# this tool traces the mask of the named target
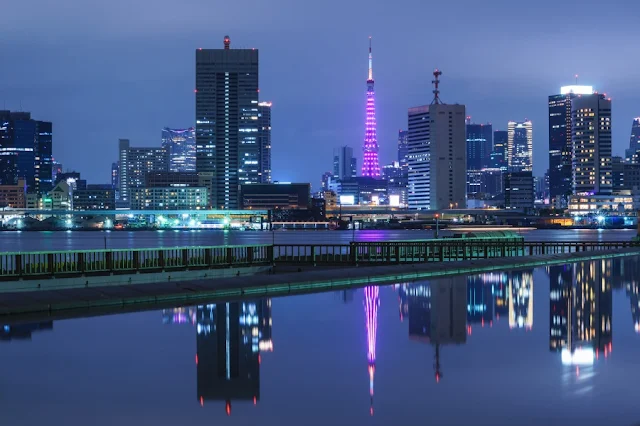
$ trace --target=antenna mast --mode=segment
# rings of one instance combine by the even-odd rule
[[[434,85],[434,91],[433,89],[434,98],[431,104],[442,104],[442,101],[440,100],[439,93],[440,93],[439,88],[439,78],[442,74],[441,70],[435,69],[433,73],[435,79],[431,81]]]

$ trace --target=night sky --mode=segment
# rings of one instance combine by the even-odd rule
[[[321,173],[331,169],[331,149],[347,143],[361,156],[364,128],[368,35],[373,36],[378,128],[381,164],[394,160],[398,129],[407,127],[407,108],[432,102],[431,72],[435,66],[443,70],[441,96],[445,103],[464,103],[474,122],[492,122],[495,129],[506,129],[507,120],[532,119],[534,128],[534,173],[542,176],[548,165],[547,95],[559,93],[559,86],[573,84],[575,73],[580,75],[580,84],[589,84],[612,97],[614,154],[621,155],[626,147],[633,117],[640,115],[638,67],[638,13],[628,1],[615,0],[605,3],[572,0],[524,2],[463,0],[455,2],[387,1],[212,0],[115,0],[108,2],[92,0],[67,0],[63,4],[42,0],[3,2],[0,15],[0,108],[32,111],[34,118],[54,122],[54,157],[68,169],[79,170],[90,183],[109,182],[110,164],[117,159],[117,138],[129,138],[134,146],[159,146],[162,126],[185,127],[194,126],[195,48],[221,48],[223,35],[230,34],[233,48],[260,48],[260,100],[273,100],[273,175],[275,180],[312,182],[317,189]]]

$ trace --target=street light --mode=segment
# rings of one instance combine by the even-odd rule
[[[438,238],[439,234],[439,214],[435,214],[436,223],[435,238],[436,239]]]

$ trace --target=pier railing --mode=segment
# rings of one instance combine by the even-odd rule
[[[347,244],[291,244],[236,246],[193,247],[39,252],[0,252],[0,280],[27,279],[146,273],[171,271],[277,265],[331,265],[336,266],[397,264],[431,262],[447,262],[461,260],[577,252],[640,247],[640,243],[633,241],[595,242],[535,242],[511,240],[507,241],[479,240],[470,241],[450,239],[415,241],[354,242]]]

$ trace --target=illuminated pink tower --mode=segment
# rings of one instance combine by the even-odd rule
[[[361,175],[367,177],[380,178],[380,169],[378,155],[379,148],[377,142],[375,106],[375,100],[374,83],[372,67],[372,60],[371,37],[369,37],[369,66],[367,84],[367,100],[366,111],[365,134],[363,153],[363,162],[361,171]]]
[[[369,381],[369,389],[371,401],[370,410],[370,415],[373,415],[374,376],[375,372],[376,348],[377,322],[377,318],[379,302],[379,287],[375,286],[370,286],[364,288],[365,298],[365,310],[366,320],[367,342],[368,345],[367,350],[368,365]]]

